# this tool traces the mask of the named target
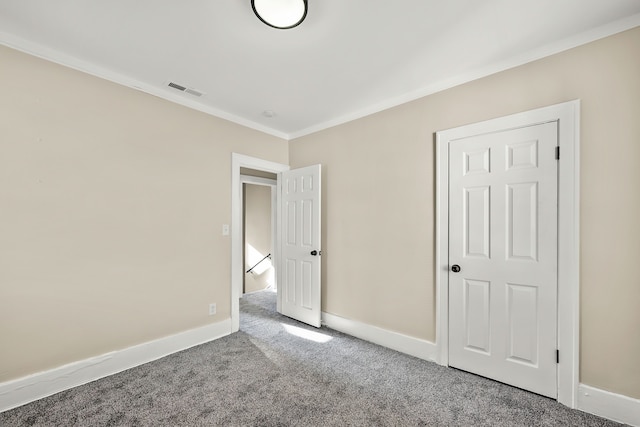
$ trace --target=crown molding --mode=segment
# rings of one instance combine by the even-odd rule
[[[0,32],[0,44],[10,48],[60,65],[100,78],[134,89],[209,115],[258,131],[283,139],[289,140],[288,134],[206,105],[170,92],[166,89],[146,83],[87,61],[82,60],[64,53],[4,32]]]
[[[503,71],[559,53],[633,28],[640,26],[640,13],[578,34],[564,39],[492,64],[435,83],[367,107],[349,114],[293,132],[288,136],[291,140],[324,130],[380,112],[445,90]]]

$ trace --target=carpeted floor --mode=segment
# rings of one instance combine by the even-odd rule
[[[443,367],[365,342],[323,327],[318,330],[301,324],[275,313],[275,294],[269,291],[247,295],[241,301],[241,331],[232,335],[0,414],[0,426],[346,426],[614,426],[618,424],[585,413],[569,409],[549,399],[467,373]]]

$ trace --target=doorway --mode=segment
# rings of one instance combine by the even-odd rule
[[[288,165],[281,164],[236,153],[232,153],[232,171],[231,199],[232,205],[231,228],[231,333],[239,331],[239,299],[243,292],[244,275],[247,269],[244,268],[244,239],[242,235],[243,211],[242,203],[243,195],[243,186],[241,170],[250,170],[268,174],[275,174],[277,183],[280,178],[279,174],[290,169]],[[279,252],[280,238],[276,220],[273,238],[274,253],[272,255],[272,263],[277,270],[277,256]],[[279,217],[279,207],[276,202],[276,217]],[[278,295],[277,309],[280,310],[280,295]],[[274,286],[278,287],[276,273],[276,282]]]
[[[464,280],[458,280],[462,266],[454,263],[463,251],[458,250],[451,239],[456,239],[454,228],[461,226],[454,224],[451,188],[455,184],[453,176],[460,172],[465,160],[463,155],[461,164],[453,163],[453,156],[462,156],[455,148],[461,140],[476,138],[478,142],[488,135],[547,124],[556,127],[549,132],[556,136],[560,154],[557,163],[557,240],[556,248],[557,313],[555,331],[557,369],[553,385],[559,402],[574,408],[577,402],[579,343],[578,291],[579,281],[579,100],[565,103],[439,132],[436,136],[437,165],[436,226],[436,315],[437,319],[436,336],[440,363],[447,366],[456,359],[454,347],[458,344],[452,342],[452,330],[460,320],[451,317],[460,315],[460,310],[452,305],[454,299],[464,297]],[[477,299],[478,307],[482,307],[483,296],[487,296],[486,303],[490,305],[489,287],[483,285],[487,281],[467,279],[467,295]],[[511,288],[511,298],[517,298],[525,307],[533,288],[505,285],[496,291],[507,299]],[[490,159],[479,150],[475,159],[467,158],[479,172],[490,167]],[[487,234],[477,233],[473,238],[473,250],[480,258],[486,248],[483,239]],[[523,160],[527,154],[532,161],[532,139],[528,138],[520,147]],[[499,245],[500,254],[507,254],[508,241],[501,233],[493,243]],[[500,166],[508,165],[509,148],[496,147],[501,153],[499,158]],[[474,344],[482,348],[482,332],[474,323]],[[470,195],[479,208],[486,194],[479,190]],[[479,368],[480,375],[492,376],[481,369],[482,362],[476,361],[466,368],[473,371]],[[494,191],[508,194],[508,187],[504,183]],[[528,314],[543,317],[546,313],[531,309]],[[523,356],[528,343],[520,343],[519,354]],[[482,321],[487,313],[479,311],[473,315]],[[506,355],[505,342],[499,342],[501,352]],[[507,324],[506,317],[501,314],[498,321]],[[483,229],[481,222],[475,222],[479,231]],[[524,185],[517,189],[524,190],[528,186]],[[555,149],[549,155],[556,157]]]
[[[276,258],[274,240],[276,229],[276,174],[258,173],[265,176],[257,177],[258,172],[247,169],[242,171],[241,179],[243,186],[242,210],[243,214],[242,232],[243,240],[243,262],[245,273],[243,277],[243,285],[242,294],[268,290],[274,292],[276,291],[275,267],[274,259]]]
[[[243,277],[245,273],[243,269],[242,208],[242,187],[241,172],[242,168],[277,174],[276,220],[274,264],[276,268],[277,312],[319,328],[321,321],[321,231],[321,165],[314,165],[292,170],[288,166],[235,153],[232,153],[232,171],[231,194],[232,200],[231,257],[231,333],[239,331],[239,299],[242,292]]]

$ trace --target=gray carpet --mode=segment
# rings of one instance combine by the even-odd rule
[[[263,292],[245,296],[241,301],[241,331],[232,335],[0,414],[0,426],[368,426],[613,426],[617,424],[588,414],[566,408],[552,400],[463,372],[424,361],[356,339],[323,327],[319,330],[305,326],[275,313],[275,293]],[[317,333],[311,338],[329,341],[319,342],[296,336],[297,328]]]

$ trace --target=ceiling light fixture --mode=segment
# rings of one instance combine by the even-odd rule
[[[307,14],[307,0],[251,0],[251,4],[254,12],[259,19],[265,24],[278,29],[288,29],[296,27],[303,22]]]

